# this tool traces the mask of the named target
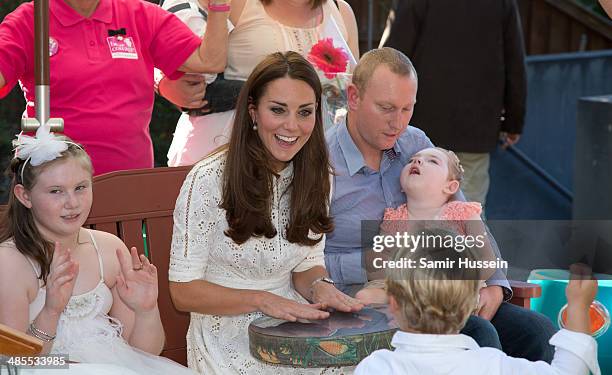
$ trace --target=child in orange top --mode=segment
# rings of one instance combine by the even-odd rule
[[[425,148],[414,155],[403,169],[399,179],[403,191],[406,195],[407,203],[395,208],[386,209],[380,231],[384,234],[393,234],[406,231],[407,227],[407,220],[413,221],[417,220],[424,221],[438,220],[442,221],[439,226],[462,235],[473,233],[483,234],[485,230],[484,225],[480,217],[482,210],[480,203],[453,200],[454,195],[459,191],[463,173],[463,168],[454,152],[439,147]],[[387,303],[387,297],[383,287],[383,279],[370,281],[364,288],[357,293],[356,297],[365,303]]]

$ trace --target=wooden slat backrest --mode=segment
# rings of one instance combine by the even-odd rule
[[[185,338],[189,323],[189,314],[177,311],[172,304],[168,288],[168,271],[173,219],[173,209],[182,183],[191,167],[177,167],[115,172],[95,177],[93,185],[94,202],[86,226],[118,235],[130,247],[135,246],[142,254],[144,250],[143,229],[146,234],[146,242],[149,258],[158,269],[159,289],[158,303],[166,336],[166,342],[162,355],[186,365],[186,343]]]
[[[11,356],[34,356],[39,354],[42,349],[43,343],[42,341],[36,338],[17,330],[2,324],[0,324],[0,355]]]

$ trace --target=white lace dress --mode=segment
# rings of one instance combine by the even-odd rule
[[[185,180],[176,204],[174,216],[174,229],[171,252],[169,279],[176,282],[188,282],[194,280],[204,280],[231,288],[263,290],[297,301],[306,302],[291,286],[291,272],[301,272],[318,265],[324,266],[323,248],[324,240],[312,248],[290,243],[284,238],[284,231],[289,219],[289,187],[294,172],[291,164],[281,172],[280,177],[275,179],[271,215],[272,221],[279,233],[275,238],[252,238],[239,246],[223,233],[228,228],[224,210],[218,207],[221,199],[221,185],[226,153],[222,152],[209,157],[196,164]],[[251,321],[263,315],[259,312],[233,316],[208,315],[192,312],[190,326],[187,334],[188,366],[205,375],[254,374],[343,374],[352,373],[351,369],[328,368],[322,369],[305,369],[271,365],[258,361],[250,355],[247,329]]]
[[[104,271],[102,259],[96,242],[91,232],[85,229],[80,229],[87,232],[98,255],[100,280],[95,288],[83,294],[73,295],[62,313],[58,322],[56,338],[53,343],[51,354],[68,354],[70,361],[92,364],[110,364],[125,368],[125,374],[162,375],[195,375],[193,371],[168,359],[150,354],[130,346],[121,336],[122,324],[116,319],[108,315],[113,303],[112,293],[104,281]],[[46,292],[45,288],[39,288],[37,296],[29,307],[30,321],[34,320],[44,306]],[[96,374],[96,366],[87,368],[89,374]],[[38,275],[39,269],[33,264],[34,270]],[[109,372],[100,371],[103,375]],[[98,367],[104,370],[104,365]]]

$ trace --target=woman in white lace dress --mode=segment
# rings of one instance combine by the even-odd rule
[[[290,321],[327,318],[329,314],[325,309],[330,307],[343,311],[357,311],[363,307],[359,302],[345,295],[327,281],[323,253],[325,234],[334,228],[327,211],[330,192],[330,171],[320,112],[321,86],[315,71],[305,59],[295,52],[271,54],[255,68],[242,91],[237,106],[237,114],[228,148],[208,157],[194,166],[186,179],[176,204],[169,276],[171,294],[177,309],[191,312],[191,322],[187,337],[189,367],[207,375],[260,374],[346,373],[351,370],[337,368],[317,369],[300,369],[268,365],[250,356],[247,329],[251,321],[263,314]]]
[[[44,137],[22,137],[17,142],[17,155],[11,162],[12,181],[8,210],[1,219],[0,240],[0,322],[44,341],[43,354],[68,354],[70,361],[94,364],[114,364],[127,369],[116,372],[127,374],[194,374],[190,370],[158,355],[164,345],[164,334],[157,305],[157,271],[144,256],[138,256],[135,247],[129,251],[121,240],[111,234],[82,228],[92,204],[92,168],[90,159],[82,148],[66,138],[47,133]],[[67,372],[95,374],[97,370],[105,374],[104,366],[87,366],[83,364]]]
[[[266,56],[274,52],[295,51],[306,57],[317,42],[324,38],[332,38],[337,48],[342,48],[352,62],[346,67],[348,73],[359,57],[357,22],[350,6],[345,0],[232,0],[229,19],[234,27],[229,36],[227,66],[224,73],[226,79],[245,81],[256,65]],[[178,121],[173,140],[168,153],[168,166],[192,165],[218,147],[228,142],[235,112],[231,110],[199,116],[183,113]],[[201,108],[206,84],[204,76],[186,75],[175,81],[164,78],[159,83],[159,92],[170,101],[182,108]],[[173,11],[199,35],[204,33],[206,21],[193,0],[166,0],[163,5],[167,9]],[[191,6],[178,6],[186,3]]]

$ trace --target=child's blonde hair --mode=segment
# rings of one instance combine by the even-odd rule
[[[460,162],[460,160],[457,155],[453,151],[445,149],[441,147],[436,147],[434,148],[440,151],[447,155],[448,159],[449,173],[449,178],[452,180],[456,180],[460,182],[464,179],[464,169]]]
[[[459,252],[452,247],[445,245],[448,241],[432,241],[439,246],[424,247],[418,248],[412,252],[410,248],[400,248],[396,253],[394,259],[399,260],[406,258],[416,260],[415,266],[419,266],[421,258],[427,261],[434,261],[455,260],[453,268],[387,268],[386,292],[397,301],[401,316],[401,320],[406,326],[400,328],[427,334],[454,334],[462,329],[470,315],[477,307],[479,291],[481,284],[481,273],[476,269],[462,268],[458,267],[458,260],[463,257],[474,261],[474,257],[469,249]],[[421,232],[422,236],[441,236],[441,238],[456,237],[456,233],[441,229],[428,229]]]

